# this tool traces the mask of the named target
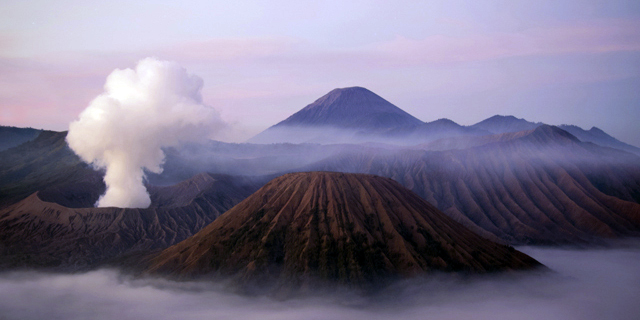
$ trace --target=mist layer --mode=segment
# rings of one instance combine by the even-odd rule
[[[165,156],[162,148],[176,146],[183,142],[200,140],[211,137],[224,125],[217,111],[203,104],[201,94],[204,80],[194,75],[188,74],[186,70],[174,62],[163,61],[152,58],[147,58],[140,61],[134,69],[115,70],[107,77],[103,93],[96,97],[80,115],[78,119],[70,124],[67,141],[72,150],[86,162],[107,170],[104,179],[107,188],[96,204],[99,207],[123,207],[146,208],[151,202],[144,184],[145,172],[161,173]]]
[[[640,246],[637,242],[624,248],[601,250],[574,250],[531,248],[519,248],[551,268],[555,272],[527,274],[506,274],[472,280],[441,276],[404,281],[372,297],[345,292],[279,301],[268,297],[247,297],[225,292],[216,284],[189,282],[177,283],[161,279],[130,279],[114,271],[105,270],[73,275],[54,275],[31,272],[16,272],[0,274],[0,314],[3,319],[262,319],[500,319],[636,319],[640,311],[637,299],[640,294]]]

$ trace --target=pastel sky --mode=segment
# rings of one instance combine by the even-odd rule
[[[463,125],[470,125],[496,114],[510,115],[551,124],[575,124],[587,129],[596,126],[625,142],[640,146],[640,0],[572,0],[405,1],[92,1],[23,1],[5,0],[0,3],[0,124],[64,130],[103,88],[107,74],[115,69],[132,68],[140,59],[150,56],[175,61],[204,79],[203,97],[205,102],[219,111],[236,129],[223,140],[240,142],[278,122],[336,87],[365,86],[424,122],[447,117]]]

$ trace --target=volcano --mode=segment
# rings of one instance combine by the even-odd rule
[[[391,130],[399,128],[414,128],[420,126],[424,123],[366,88],[358,87],[349,87],[347,88],[338,88],[331,91],[284,120],[271,127],[249,140],[249,142],[260,143],[290,142],[294,143],[313,142],[325,143],[348,142],[371,139],[371,135],[379,135]]]
[[[310,279],[321,279],[346,284],[364,284],[391,277],[413,276],[432,271],[480,273],[497,271],[534,268],[540,265],[536,260],[508,246],[492,242],[477,235],[445,215],[429,203],[391,179],[371,175],[324,172],[289,173],[272,180],[252,195],[228,211],[195,235],[163,251],[150,262],[149,272],[181,277],[204,275],[230,276],[242,282],[261,282],[275,280],[296,286],[305,284]]]
[[[274,126],[274,127],[287,126],[331,126],[343,128],[368,129],[376,129],[410,125],[420,125],[422,122],[366,88],[358,87],[334,89],[314,102]]]

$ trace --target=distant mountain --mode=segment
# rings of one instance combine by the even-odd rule
[[[422,121],[414,117],[372,92],[362,87],[351,87],[335,89],[299,111],[249,140],[253,143],[264,143],[287,142],[300,143],[305,142],[336,143],[352,141],[359,138],[365,140],[374,134],[379,134],[398,127],[413,127],[422,125]]]
[[[387,151],[355,149],[308,166],[303,170],[323,170],[373,174],[392,178],[418,194],[454,219],[487,238],[505,241],[514,244],[549,244],[597,242],[598,239],[640,235],[640,157],[621,151],[581,142],[571,134],[557,127],[542,125],[533,130],[478,138],[484,141],[476,146],[456,150],[434,151],[404,149]]]
[[[470,126],[462,126],[448,119],[442,119],[424,123],[372,92],[362,87],[351,87],[333,90],[291,116],[248,140],[248,142],[262,144],[285,143],[345,144],[378,143],[406,146],[410,146],[431,143],[440,139],[508,133],[535,129],[544,123],[535,123],[512,116],[496,115]],[[595,128],[587,131],[575,126],[564,125],[559,126],[585,142],[589,142],[630,152],[640,155],[640,149],[622,142]],[[438,147],[443,147],[447,144],[441,143]]]
[[[469,127],[483,130],[495,134],[499,134],[503,133],[516,132],[535,129],[535,128],[543,124],[541,123],[533,123],[523,119],[517,118],[513,116],[508,116],[496,115],[475,124]]]
[[[230,208],[259,188],[264,182],[243,178],[220,175],[200,174],[175,186],[150,188],[152,203],[149,209],[97,208],[74,208],[61,205],[60,202],[73,204],[73,190],[63,190],[57,189],[35,193],[23,200],[0,210],[0,268],[39,267],[54,268],[65,271],[81,270],[94,267],[124,256],[166,248],[194,234]]]
[[[525,131],[502,133],[503,134],[480,135],[467,135],[444,138],[434,141],[415,146],[412,149],[435,151],[441,151],[467,149],[493,143],[510,141],[524,136],[530,134],[533,130],[525,130]]]
[[[432,141],[443,138],[462,136],[478,136],[491,134],[491,132],[481,129],[472,127],[462,126],[449,119],[439,119],[432,122],[427,122],[414,129],[410,136],[418,141]]]
[[[640,148],[621,142],[598,128],[594,127],[589,130],[585,130],[575,125],[560,125],[558,127],[570,133],[583,142],[591,142],[602,146],[614,148],[634,153],[640,156]],[[513,116],[506,116],[496,115],[473,125],[469,127],[485,130],[491,133],[496,134],[516,132],[535,129],[537,127],[543,125],[543,123],[536,123],[530,122],[524,119],[520,119]]]
[[[335,89],[273,127],[286,126],[314,126],[318,127],[327,126],[342,128],[365,129],[376,130],[392,128],[400,126],[420,125],[422,122],[369,90],[361,87],[351,87]]]
[[[544,143],[556,143],[563,141],[580,142],[576,137],[558,127],[541,124],[534,129],[515,132],[509,132],[500,134],[484,135],[466,135],[440,139],[432,142],[416,146],[412,149],[419,149],[433,151],[441,151],[466,149],[495,143],[506,142],[518,139],[526,140],[536,136],[539,139],[544,139]]]
[[[322,279],[348,284],[371,283],[388,277],[413,276],[426,272],[439,271],[472,273],[532,268],[540,265],[537,261],[514,249],[482,238],[449,218],[427,202],[393,180],[374,176],[324,172],[286,174],[273,180],[192,237],[165,250],[152,260],[149,272],[158,272],[181,277],[208,274],[232,277],[242,283],[262,283],[274,280],[281,284],[299,287],[314,279]]]
[[[0,126],[0,151],[2,151],[14,147],[31,140],[35,139],[43,130],[36,129],[30,128],[22,128],[7,126]]]
[[[589,130],[585,130],[577,126],[573,125],[560,125],[559,127],[564,130],[572,134],[582,141],[587,142],[591,142],[599,145],[618,149],[630,152],[640,156],[640,148],[627,144],[616,139],[606,133],[597,127],[593,127]]]

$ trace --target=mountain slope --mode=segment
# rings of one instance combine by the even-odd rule
[[[479,272],[532,268],[540,265],[535,260],[509,247],[483,239],[446,216],[427,202],[392,180],[374,176],[324,172],[286,174],[273,180],[192,237],[165,250],[152,260],[149,272],[158,272],[181,276],[207,274],[230,275],[241,281],[257,281],[275,279],[298,287],[311,277],[346,283],[364,283],[391,276],[410,276],[429,271],[456,271]]]
[[[640,234],[640,158],[631,154],[582,142],[570,134],[556,127],[540,126],[534,130],[512,135],[510,140],[499,141],[468,149],[441,151],[405,150],[384,153],[358,150],[330,158],[305,168],[307,170],[327,170],[374,174],[392,178],[418,194],[457,221],[488,238],[498,238],[513,244],[552,244],[596,241],[600,238],[610,238]]]
[[[162,249],[178,242],[192,235],[257,189],[261,182],[244,178],[205,174],[200,174],[185,182],[169,187],[152,187],[150,191],[153,202],[149,209],[96,208],[70,208],[51,201],[57,200],[68,201],[66,192],[59,193],[53,192],[45,196],[35,193],[19,202],[0,210],[0,267],[8,268],[23,267],[54,267],[64,270],[75,270],[93,267],[117,257],[142,251]]]
[[[6,126],[0,126],[0,151],[1,151],[17,146],[21,144],[32,140],[36,138],[42,131],[42,130],[30,128],[22,128]]]
[[[544,124],[531,122],[512,116],[496,115],[470,126],[462,126],[448,119],[442,119],[424,123],[365,88],[351,87],[333,90],[284,120],[253,137],[247,142],[263,144],[284,143],[348,144],[369,142],[408,146],[429,143],[441,139],[499,134],[532,130]],[[562,125],[561,128],[571,133],[584,142],[591,142],[607,147],[615,148],[640,155],[640,148],[626,144],[610,136],[599,129],[584,130],[576,126]]]

